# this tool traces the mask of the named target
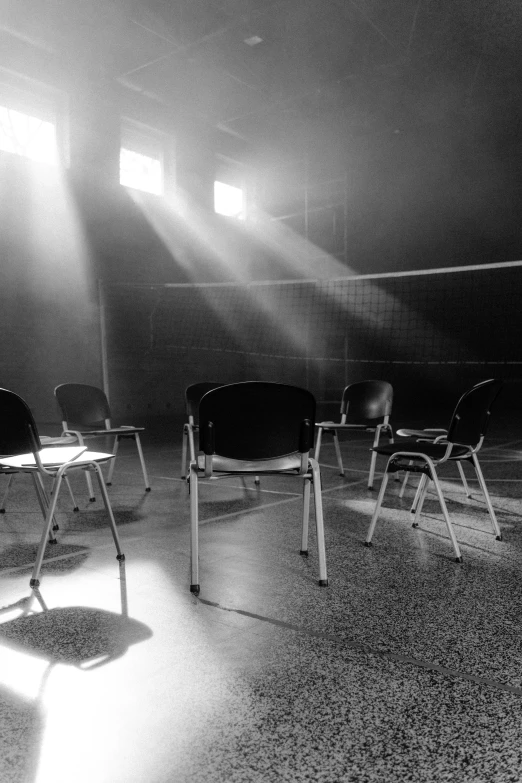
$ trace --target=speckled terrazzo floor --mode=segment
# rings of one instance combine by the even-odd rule
[[[296,481],[263,479],[261,489],[237,480],[201,487],[200,594],[196,599],[189,591],[189,516],[187,487],[179,480],[180,432],[149,432],[142,438],[153,491],[144,493],[138,461],[130,444],[123,444],[110,493],[127,559],[119,566],[100,502],[89,504],[81,477],[73,478],[81,512],[72,513],[66,492],[62,496],[58,545],[48,548],[40,592],[47,612],[37,602],[27,605],[29,579],[41,522],[30,479],[17,476],[0,527],[0,783],[206,783],[256,781],[300,781],[382,783],[453,781],[476,783],[522,781],[522,427],[505,418],[492,426],[481,459],[504,538],[496,542],[475,483],[473,500],[467,501],[450,466],[443,474],[443,484],[465,562],[457,566],[434,496],[429,495],[419,530],[412,530],[408,510],[414,483],[401,501],[395,483],[387,495],[372,550],[362,546],[377,493],[365,489],[369,442],[359,436],[343,443],[346,477],[338,477],[332,447],[326,444],[321,455],[329,588],[319,588],[314,535],[308,560],[300,557],[300,488]]]

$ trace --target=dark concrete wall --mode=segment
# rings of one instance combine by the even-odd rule
[[[281,224],[309,237],[313,252],[323,249],[337,256],[336,272],[370,273],[509,260],[522,256],[520,164],[522,159],[518,137],[511,136],[505,121],[494,134],[484,119],[443,116],[394,131],[330,143],[316,134],[306,145],[309,192],[322,188],[323,207],[305,218],[303,192],[303,158],[297,149],[295,158],[277,162],[207,128],[190,125],[184,118],[163,116],[160,108],[141,98],[131,102],[101,86],[88,86],[71,95],[69,118],[71,165],[53,182],[46,181],[41,166],[9,154],[1,154],[0,219],[2,370],[0,383],[25,397],[40,421],[58,421],[52,394],[55,385],[67,381],[102,383],[98,294],[98,280],[147,283],[280,279],[325,274],[325,258],[303,261],[302,247],[282,253],[263,241],[262,227],[255,235],[212,213],[212,190],[217,152],[243,159],[253,173],[256,207],[260,211],[294,214]],[[139,207],[128,190],[118,185],[119,123],[122,112],[162,128],[176,149],[167,160],[167,197],[183,191],[190,203],[188,222],[172,208],[172,202],[145,195]],[[177,404],[180,389],[195,378],[176,375],[174,395],[159,394],[157,403],[145,400],[141,392],[133,397],[130,411],[141,415]],[[113,385],[120,409],[124,411],[125,377],[115,376]],[[347,185],[346,202],[339,198],[339,178]],[[330,179],[333,183],[330,195],[321,183]],[[207,372],[219,373],[219,362]]]

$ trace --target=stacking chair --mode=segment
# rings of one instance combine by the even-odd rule
[[[445,438],[431,441],[414,439],[380,446],[375,449],[377,453],[388,457],[388,461],[375,508],[366,539],[366,546],[371,546],[372,538],[379,515],[389,476],[400,471],[421,473],[421,477],[412,511],[414,515],[413,527],[417,527],[430,480],[433,482],[452,544],[457,562],[463,562],[460,550],[448,512],[437,471],[440,466],[447,462],[454,461],[458,464],[466,461],[473,465],[492,523],[496,540],[502,540],[502,536],[488,492],[478,458],[478,453],[482,446],[489,422],[492,407],[502,387],[502,381],[491,379],[477,384],[461,396],[453,413]]]
[[[226,384],[220,382],[201,382],[187,386],[185,393],[186,413],[188,421],[184,425],[183,432],[181,474],[181,479],[186,479],[188,466],[190,462],[196,459],[195,439],[194,434],[199,433],[198,412],[199,404],[201,399],[207,392]],[[254,484],[259,485],[261,480],[256,475]]]
[[[55,542],[51,531],[61,484],[69,472],[77,470],[94,472],[97,476],[117,552],[117,560],[124,560],[114,518],[100,466],[112,460],[115,456],[109,453],[91,452],[84,446],[42,448],[37,428],[30,410],[24,400],[11,391],[0,389],[0,454],[9,455],[0,458],[0,467],[31,474],[39,503],[44,513],[45,520],[30,583],[31,589],[37,589],[40,583],[39,578],[47,541]],[[54,483],[52,495],[48,496],[43,481],[44,477],[50,477]]]
[[[194,433],[199,432],[198,413],[198,409],[200,401],[203,395],[210,391],[223,385],[221,382],[200,382],[188,386],[185,391],[185,402],[187,421],[183,427],[181,478],[186,479],[189,462],[195,461],[196,457]]]
[[[202,397],[199,407],[200,445],[201,453],[191,462],[189,476],[191,523],[191,592],[198,594],[200,589],[198,555],[198,481],[200,476],[212,480],[234,476],[257,475],[282,475],[296,477],[303,481],[303,519],[301,545],[301,555],[308,556],[308,533],[310,490],[313,483],[319,564],[319,585],[324,586],[328,584],[326,565],[320,472],[317,461],[309,455],[313,445],[315,413],[315,399],[309,391],[293,386],[262,382],[244,382],[219,387],[208,392]]]
[[[55,446],[67,446],[78,442],[75,436],[64,435],[57,437],[44,436],[40,435],[40,440],[42,447]],[[3,468],[0,467],[0,475],[9,475],[0,504],[0,514],[4,514],[6,510],[7,499],[15,476],[19,471],[15,469]],[[68,489],[73,505],[73,509],[76,513],[79,509],[68,478],[65,475],[64,480]]]
[[[136,427],[128,425],[113,427],[111,423],[111,414],[109,405],[106,395],[100,388],[84,384],[69,383],[60,385],[55,388],[55,396],[61,412],[63,433],[76,436],[80,445],[84,445],[84,439],[111,435],[115,436],[112,452],[116,458],[120,439],[128,438],[135,440],[143,474],[146,492],[151,491],[142,450],[139,433],[144,431],[144,427]],[[86,473],[87,482],[91,501],[95,501],[90,474]],[[107,485],[111,486],[115,460],[111,460],[107,481]]]
[[[422,429],[400,428],[396,433],[399,437],[410,438],[414,438],[421,441],[433,442],[444,441],[447,437],[447,430],[442,428],[426,428]],[[467,497],[471,499],[471,494],[463,468],[460,461],[457,461],[457,466],[464,490]],[[403,497],[409,478],[409,472],[406,471],[398,497]],[[417,501],[417,494],[414,500]],[[413,508],[415,508],[415,501]]]
[[[348,385],[343,392],[340,411],[341,415],[341,421],[337,423],[332,421],[325,421],[315,424],[318,430],[315,451],[315,459],[319,461],[323,434],[332,435],[341,477],[345,475],[337,432],[365,431],[374,433],[374,437],[368,481],[368,488],[372,490],[374,478],[377,454],[375,450],[379,444],[381,434],[386,433],[391,444],[393,441],[393,431],[389,419],[392,411],[393,395],[393,389],[390,383],[380,380],[367,380]]]

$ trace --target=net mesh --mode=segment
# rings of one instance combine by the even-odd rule
[[[469,382],[493,375],[518,379],[522,363],[522,350],[519,337],[522,266],[514,263],[425,273],[352,277],[335,280],[307,280],[246,284],[166,285],[137,286],[110,283],[105,289],[108,365],[111,384],[124,380],[128,392],[131,377],[139,367],[142,377],[169,379],[176,389],[201,380],[221,380],[231,382],[255,378],[307,385],[320,398],[338,398],[345,384],[362,378],[379,377],[407,386],[413,377],[432,388],[436,377],[444,387],[465,386]]]

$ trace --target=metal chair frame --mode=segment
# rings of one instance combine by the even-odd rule
[[[198,408],[201,399],[207,392],[226,384],[220,382],[199,382],[188,386],[185,391],[185,404],[187,420],[183,427],[182,453],[181,468],[181,478],[186,479],[190,462],[194,462],[196,458],[195,439],[195,433],[199,433],[199,424],[197,420]]]
[[[365,543],[366,546],[372,546],[372,538],[380,513],[382,503],[390,475],[401,471],[421,473],[421,477],[411,510],[414,516],[413,527],[418,527],[420,516],[428,488],[429,480],[433,482],[455,555],[456,562],[462,563],[461,552],[446,505],[437,471],[439,466],[449,461],[456,461],[462,470],[461,462],[467,461],[473,465],[490,517],[496,540],[501,541],[502,536],[477,455],[482,446],[490,419],[492,407],[502,388],[502,381],[490,379],[477,384],[461,396],[454,411],[446,435],[441,435],[435,440],[412,440],[376,448],[377,453],[389,457]]]
[[[54,391],[62,416],[63,435],[73,435],[77,438],[80,445],[84,445],[85,439],[110,435],[114,435],[112,454],[116,458],[118,453],[119,441],[126,438],[135,441],[142,469],[146,493],[151,491],[139,434],[146,428],[129,425],[112,426],[110,406],[106,396],[102,389],[85,384],[66,383],[58,385]],[[86,479],[88,487],[90,501],[94,502],[95,498],[90,475],[86,472]],[[116,459],[112,459],[110,466],[106,484],[111,486]]]
[[[445,440],[447,436],[447,430],[442,428],[430,428],[420,429],[400,428],[396,433],[399,437],[412,438],[422,441],[437,443]],[[461,463],[457,460],[457,466],[462,484],[467,498],[471,500],[471,492]],[[408,483],[410,473],[407,471],[403,479],[398,497],[402,498]]]
[[[88,451],[85,446],[49,448],[43,448],[33,416],[25,401],[13,392],[0,388],[0,451],[13,455],[0,458],[0,466],[4,469],[14,469],[19,472],[28,473],[32,476],[38,500],[44,516],[44,524],[30,581],[31,588],[37,590],[40,584],[40,573],[47,543],[56,543],[51,533],[61,486],[68,473],[75,470],[90,471],[96,474],[100,487],[119,561],[123,561],[125,557],[122,551],[114,517],[100,466],[114,459],[114,454]],[[43,480],[46,476],[53,480],[52,494],[48,497]]]
[[[332,435],[341,477],[345,475],[338,435],[338,432],[362,431],[374,433],[368,481],[368,488],[372,490],[373,486],[376,465],[377,453],[375,449],[379,444],[381,434],[386,433],[391,444],[394,440],[392,427],[389,421],[392,410],[393,396],[393,388],[387,381],[375,380],[368,380],[354,383],[346,386],[343,392],[340,410],[341,416],[341,422],[325,421],[316,424],[317,434],[314,459],[319,460],[323,434]],[[383,420],[377,423],[378,418]]]
[[[328,586],[326,563],[320,471],[318,463],[310,454],[313,444],[315,409],[315,398],[307,390],[281,384],[258,382],[246,382],[221,386],[210,391],[202,397],[199,408],[200,444],[201,453],[190,463],[189,476],[191,524],[191,592],[196,594],[200,591],[199,568],[199,525],[198,486],[199,476],[212,480],[249,475],[283,475],[296,477],[303,480],[303,514],[300,555],[308,557],[308,539],[310,492],[313,484],[319,567],[319,586]]]

